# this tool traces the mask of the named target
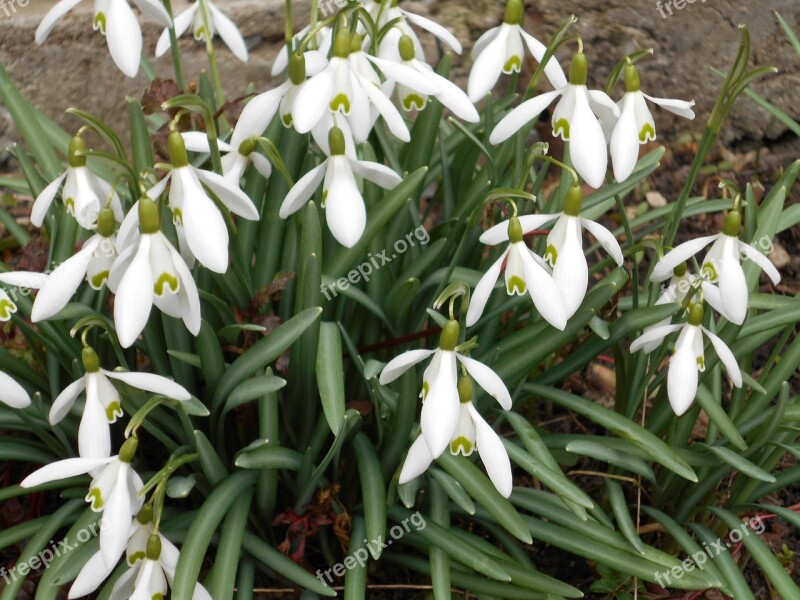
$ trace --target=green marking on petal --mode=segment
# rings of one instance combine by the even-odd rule
[[[403,106],[406,111],[410,111],[415,110],[420,111],[424,109],[427,103],[427,99],[417,94],[412,94],[407,95],[402,102]]]
[[[553,128],[553,132],[554,136],[561,135],[562,139],[569,141],[570,135],[570,125],[568,120],[564,118],[560,118],[554,125]]]
[[[98,290],[102,288],[104,284],[107,280],[109,276],[109,271],[105,270],[96,274],[91,278],[90,283],[93,289]]]
[[[152,596],[152,600],[164,600],[164,595],[160,593],[157,593]]]
[[[522,295],[526,292],[527,288],[526,283],[522,278],[516,276],[512,276],[508,282],[507,287],[507,291],[508,295],[514,295],[515,293],[518,295]]]
[[[11,318],[11,314],[17,312],[17,306],[9,299],[5,298],[0,301],[0,321],[7,321]]]
[[[127,557],[127,562],[129,566],[133,567],[138,562],[146,557],[145,551],[138,551],[134,553]]]
[[[430,388],[430,386],[429,382],[425,381],[424,380],[422,387],[422,396],[423,400],[424,400],[429,392]]]
[[[282,117],[282,121],[285,127],[291,127],[293,122],[293,118],[291,113],[288,113]]]
[[[326,202],[328,196],[328,192],[327,190],[323,190],[323,192],[321,202],[321,207],[324,208],[325,208]]]
[[[545,251],[544,258],[553,268],[557,261],[558,253],[555,247],[551,244],[547,246]]]
[[[641,143],[645,143],[648,139],[652,140],[656,139],[656,133],[654,128],[650,123],[646,123],[642,128],[639,133],[639,139]]]
[[[176,225],[183,225],[183,218],[181,209],[177,208],[172,211],[173,217],[173,223]]]
[[[101,511],[104,505],[104,501],[102,497],[102,493],[99,488],[92,488],[89,492],[86,497],[86,501],[91,503],[92,511]]]
[[[718,279],[718,275],[716,270],[714,266],[711,262],[705,262],[702,266],[701,270],[701,274],[710,282],[716,282]]]
[[[177,293],[179,287],[179,283],[177,279],[169,273],[163,272],[154,284],[154,291],[157,296],[161,297],[165,294],[164,286],[168,285],[172,293]]]
[[[350,114],[350,99],[343,93],[339,93],[330,103],[330,108],[333,112],[337,112],[341,106],[343,114]]]
[[[701,371],[705,371],[705,367],[704,358],[703,356],[698,356],[696,359],[698,365],[698,369]]]
[[[65,206],[67,210],[70,215],[74,216],[74,214],[75,202],[73,198],[69,197],[64,201]]]
[[[93,26],[95,30],[99,30],[104,36],[106,32],[106,15],[102,12],[100,12],[95,15],[94,20]]]
[[[204,25],[200,25],[193,33],[195,40],[200,41],[204,41],[206,36],[205,28]]]
[[[117,419],[123,415],[123,411],[118,401],[112,401],[106,408],[106,414],[107,418],[110,423],[114,423]]]
[[[513,72],[520,72],[521,68],[521,57],[516,55],[510,57],[503,67],[503,72],[506,74],[510,74]]]
[[[471,455],[473,451],[473,445],[471,441],[464,436],[459,436],[450,442],[450,450],[451,454],[456,455],[460,452],[465,456]]]

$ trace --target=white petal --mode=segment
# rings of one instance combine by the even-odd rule
[[[610,149],[615,179],[619,182],[625,181],[633,171],[638,160],[640,143],[635,108],[635,93],[626,93],[622,102],[623,106],[620,117],[615,126],[610,141]]]
[[[587,90],[590,106],[599,118],[600,113],[609,114],[615,119],[620,117],[620,109],[606,93],[600,90]]]
[[[681,329],[684,326],[680,324],[666,324],[649,328],[640,336],[631,343],[630,351],[635,352],[643,349],[648,353],[655,349],[667,336]],[[654,342],[658,342],[655,347],[651,349],[644,348]]]
[[[102,557],[102,554],[98,551],[90,557],[81,570],[70,589],[68,597],[70,599],[82,598],[94,592],[110,575],[113,572],[115,565],[107,566]]]
[[[455,352],[439,350],[440,360],[438,371],[434,376],[430,385],[430,389],[423,402],[421,414],[421,427],[425,442],[434,458],[438,457],[448,447],[458,423],[460,404],[457,388],[457,370]]]
[[[175,170],[170,195],[170,204],[173,209],[184,201],[182,212],[182,224],[188,246],[192,253],[202,265],[214,272],[223,273],[228,269],[229,234],[220,210],[208,196],[190,166]]]
[[[603,247],[614,259],[618,266],[622,266],[624,261],[622,251],[617,240],[611,231],[602,225],[589,219],[581,218],[581,223],[598,241]]]
[[[42,21],[37,29],[35,36],[36,43],[41,45],[45,40],[55,25],[65,14],[71,10],[81,2],[81,0],[62,0],[51,8]]]
[[[185,33],[190,26],[199,7],[199,3],[192,3],[188,9],[175,17],[174,22],[175,36],[179,37]],[[165,54],[170,47],[170,41],[169,29],[165,29],[159,38],[156,48],[156,56],[159,57]]]
[[[191,394],[181,385],[169,379],[155,374],[138,372],[130,372],[104,371],[105,375],[109,377],[123,382],[131,386],[151,393],[163,395],[169,398],[183,401],[191,399]]]
[[[462,46],[456,37],[447,29],[441,25],[430,19],[401,9],[402,13],[410,23],[427,31],[435,36],[454,50],[457,54],[461,54],[462,50]]]
[[[18,271],[16,272],[9,272],[0,274],[0,282],[13,286],[24,288],[39,289],[45,285],[47,280],[47,275],[43,273]]]
[[[404,461],[402,469],[399,478],[399,484],[404,484],[412,480],[425,472],[429,467],[433,460],[433,456],[428,448],[422,435],[420,435],[412,444]]]
[[[726,314],[723,306],[721,293],[718,287],[707,281],[703,281],[701,284],[701,288],[703,293],[703,299],[715,310],[729,320],[731,320]]]
[[[420,349],[408,351],[396,357],[386,364],[381,373],[379,380],[380,384],[385,385],[393,381],[399,377],[414,365],[424,360],[433,354],[435,350]]]
[[[88,473],[94,469],[108,464],[117,458],[113,457],[112,458],[96,459],[72,458],[55,462],[45,466],[36,471],[24,479],[20,484],[21,487],[26,488],[35,487],[52,481],[56,481]]]
[[[567,85],[568,81],[563,70],[555,57],[552,55],[544,70],[544,72],[551,84],[556,89],[560,89]],[[519,27],[520,33],[530,52],[536,61],[540,63],[546,52],[546,46]]]
[[[213,172],[197,169],[195,172],[201,181],[206,184],[225,206],[234,213],[248,220],[259,220],[259,215],[258,211],[250,199],[238,186],[238,181],[234,184],[225,178]]]
[[[103,524],[100,535],[100,545],[101,553],[106,564],[115,564],[123,554],[127,543],[132,519],[131,501],[128,491],[128,480],[127,476],[130,469],[129,464],[121,463],[116,479],[106,501],[103,511]]]
[[[583,301],[588,287],[588,267],[582,245],[580,221],[578,217],[561,217],[568,220],[564,227],[565,237],[563,244],[557,248],[558,255],[553,270],[553,277],[561,292],[564,302],[564,309],[568,319],[575,313]]]
[[[702,237],[685,242],[674,248],[669,252],[658,262],[653,270],[651,280],[656,282],[665,280],[671,278],[675,267],[685,262],[709,244],[718,238],[719,234],[715,235]]]
[[[183,132],[181,135],[183,139],[186,150],[191,152],[200,153],[210,153],[210,146],[206,132],[194,131],[190,132]],[[220,144],[220,150],[223,150],[222,146]]]
[[[174,267],[180,279],[181,285],[179,291],[179,297],[183,321],[189,331],[195,336],[199,333],[201,325],[201,309],[199,295],[196,284],[187,265],[179,253],[165,238],[164,240],[171,256]]]
[[[279,214],[281,218],[285,219],[290,215],[299,210],[311,197],[322,182],[329,162],[325,161],[312,169],[299,180],[295,184],[289,191],[280,208]]]
[[[77,398],[83,391],[86,387],[86,378],[82,377],[72,383],[60,393],[53,403],[50,410],[49,417],[50,424],[54,425],[60,422],[69,412],[72,408]]]
[[[493,144],[498,144],[506,140],[542,112],[545,108],[551,104],[554,99],[563,93],[563,89],[559,89],[541,94],[521,104],[513,110],[497,124],[490,136],[490,142]]]
[[[486,468],[488,476],[500,494],[506,498],[510,497],[512,490],[512,472],[509,457],[501,440],[497,434],[480,415],[470,402],[468,409],[475,425],[477,449],[483,463]]]
[[[110,0],[107,17],[106,36],[108,47],[113,60],[120,70],[129,77],[134,78],[138,73],[142,49],[142,36],[140,27],[135,15],[126,0]]]
[[[524,267],[525,279],[529,294],[536,308],[545,320],[557,329],[563,331],[571,314],[569,310],[569,303],[565,301],[563,290],[559,286],[558,281],[540,264],[534,259],[532,254],[521,241],[519,253]]]
[[[12,408],[21,409],[26,407],[31,404],[31,400],[26,390],[20,385],[10,376],[0,370],[0,402],[4,403]]]
[[[240,31],[230,18],[228,17],[213,4],[209,2],[206,5],[219,35],[231,51],[241,62],[248,62],[248,52],[245,41]]]
[[[477,39],[472,48],[471,55],[474,61],[484,50],[500,33],[503,28],[502,25],[490,29],[485,32]]]
[[[509,241],[508,231],[509,221],[507,220],[494,226],[487,230],[480,236],[479,241],[484,244],[489,245],[495,245]],[[530,233],[558,217],[560,213],[556,214],[549,214],[525,215],[518,217],[524,234]]]
[[[676,344],[675,354],[670,358],[667,379],[669,402],[677,416],[681,416],[690,407],[696,396],[698,381],[698,367],[697,358],[694,347],[694,340],[700,328],[686,324]]]
[[[467,371],[481,388],[498,402],[504,410],[510,410],[512,404],[512,400],[509,392],[502,380],[492,369],[477,360],[464,356],[460,354],[456,354],[457,359],[464,365]]]
[[[578,174],[591,186],[596,189],[603,185],[607,169],[607,152],[606,143],[601,125],[589,106],[587,93],[576,94],[575,110],[570,123],[570,153],[572,161]]]
[[[457,85],[432,71],[432,73],[440,84],[442,89],[435,96],[443,105],[451,110],[458,118],[471,123],[476,123],[480,121],[480,117],[475,107],[469,98]]]
[[[390,61],[367,55],[368,59],[377,65],[386,77],[423,95],[432,95],[442,91],[443,85],[441,81],[435,77],[435,72],[421,72],[417,69],[408,65],[413,63],[395,63]]]
[[[742,375],[738,364],[732,352],[722,339],[717,336],[704,327],[701,328],[711,341],[717,354],[724,365],[733,383],[737,387],[741,387],[743,383]]]
[[[365,80],[361,81],[360,75],[359,77],[364,91],[385,121],[393,135],[402,141],[406,142],[410,141],[410,132],[401,115],[395,106],[382,90]]]
[[[79,455],[83,458],[107,458],[111,456],[111,442],[109,425],[105,409],[100,401],[97,378],[95,374],[87,374],[86,400],[80,422],[78,439]]]
[[[276,88],[256,96],[244,107],[231,139],[231,145],[237,150],[239,145],[250,137],[262,135],[279,109],[281,101],[291,86],[291,82],[287,81]]]
[[[718,275],[718,283],[725,315],[731,322],[741,325],[746,317],[748,302],[748,292],[746,279],[738,259],[725,258],[714,265]]]
[[[171,27],[173,24],[171,18],[160,0],[133,0],[136,5],[147,19],[155,23],[164,27]]]
[[[673,113],[686,118],[691,119],[695,119],[695,114],[692,109],[695,103],[694,101],[686,101],[674,99],[665,99],[652,97],[646,94],[642,95],[652,102]]]
[[[766,255],[762,254],[759,250],[743,242],[739,241],[739,250],[748,258],[757,264],[768,276],[774,285],[779,285],[781,278],[781,276],[777,269]]]
[[[119,340],[122,347],[127,348],[131,346],[147,324],[152,305],[154,293],[152,282],[152,273],[149,261],[150,236],[144,234],[140,239],[138,251],[125,272],[117,288],[114,309],[114,319]]]
[[[252,152],[249,157],[253,165],[258,172],[265,178],[270,178],[272,171],[272,166],[268,159],[264,156],[256,152]]]
[[[36,322],[43,321],[55,315],[64,308],[85,278],[88,267],[102,239],[98,234],[87,241],[79,252],[62,263],[48,275],[34,302],[31,314],[31,321]]]
[[[506,50],[508,37],[511,31],[509,26],[504,24],[499,29],[496,35],[482,48],[480,53],[475,59],[470,74],[467,87],[469,99],[473,102],[478,102],[491,92],[501,73],[506,61]]]
[[[30,220],[33,225],[41,228],[45,217],[61,185],[67,174],[66,171],[45,187],[45,188],[37,197],[31,210]],[[65,0],[52,10],[64,3]]]
[[[334,71],[336,59],[332,59],[331,63],[323,71],[306,81],[300,88],[295,97],[292,110],[294,128],[300,133],[308,133],[321,118],[326,110],[334,92]]]
[[[385,189],[392,189],[401,183],[403,179],[392,169],[382,164],[368,161],[352,160],[350,163],[352,169],[355,174],[360,176]]]
[[[325,212],[328,226],[335,239],[344,246],[350,248],[354,246],[362,236],[366,223],[366,209],[351,169],[349,159],[343,156],[335,156],[330,159],[332,172],[325,200]]]
[[[471,298],[466,318],[466,327],[472,327],[480,318],[499,277],[503,263],[510,249],[506,249],[481,278],[474,290]]]

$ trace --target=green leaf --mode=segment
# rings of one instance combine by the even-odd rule
[[[634,523],[629,513],[622,488],[619,483],[609,478],[604,478],[605,486],[616,522],[625,537],[640,554],[645,554],[645,546],[639,537]]]
[[[293,449],[277,446],[267,446],[263,440],[255,442],[248,447],[244,449],[236,456],[235,463],[237,467],[249,469],[285,469],[299,471],[301,467],[303,459],[303,455]]]
[[[655,476],[651,468],[645,461],[600,443],[589,441],[578,440],[568,443],[565,448],[567,452],[573,453],[603,461],[622,468],[636,474],[640,475],[649,481],[655,483]]]
[[[774,476],[745,458],[738,453],[728,448],[722,446],[705,444],[698,444],[708,450],[722,460],[744,474],[757,480],[772,483],[776,481]]]
[[[337,324],[332,322],[323,322],[320,328],[316,364],[316,371],[320,397],[324,414],[331,430],[335,435],[339,430],[345,412],[345,393],[344,376],[345,372],[342,360],[342,347],[341,338]]]
[[[377,456],[371,443],[365,434],[357,433],[353,440],[353,446],[356,457],[363,501],[367,536],[371,540],[385,539],[386,535],[387,521],[386,502],[386,491],[383,476]],[[382,546],[375,548],[370,544],[369,549],[374,559],[378,560],[382,552]]]
[[[206,588],[213,600],[232,600],[233,593],[242,547],[243,536],[247,528],[248,517],[253,495],[253,488],[249,486],[235,501],[232,509],[228,513],[223,524],[216,553],[215,562]]]

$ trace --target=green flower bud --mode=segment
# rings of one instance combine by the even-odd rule
[[[689,309],[689,316],[688,320],[689,324],[695,326],[699,326],[702,322],[704,311],[702,303],[692,303]]]
[[[352,37],[349,31],[346,27],[342,27],[337,32],[334,40],[332,56],[339,58],[346,58],[349,56],[351,49],[351,41]]]
[[[248,156],[255,151],[257,144],[257,138],[252,137],[247,139],[241,143],[238,149],[239,154],[243,156]]]
[[[510,25],[521,25],[524,20],[524,4],[523,0],[508,0],[505,11],[504,22]]]
[[[640,82],[638,70],[632,63],[625,66],[625,73],[624,77],[626,92],[636,92],[640,91]]]
[[[152,522],[153,518],[153,507],[145,505],[139,512],[136,517],[137,522],[142,525],[146,525]]]
[[[146,558],[150,560],[157,561],[159,560],[161,555],[162,545],[159,534],[152,534],[148,539],[146,547]]]
[[[350,52],[354,53],[358,52],[362,50],[363,42],[363,37],[358,33],[354,33],[351,37]]]
[[[335,126],[329,130],[329,143],[331,155],[334,156],[344,155],[346,146],[344,135],[341,129]]]
[[[139,201],[139,209],[140,231],[144,234],[153,234],[160,231],[160,221],[158,208],[155,202],[145,195]]]
[[[571,62],[569,72],[569,83],[573,85],[586,85],[588,74],[588,62],[585,54],[581,52],[574,55]]]
[[[453,351],[458,343],[460,328],[458,321],[450,319],[446,324],[441,333],[439,348],[442,350]]]
[[[677,277],[683,277],[686,273],[688,269],[687,263],[683,262],[676,266],[673,270],[673,274]]]
[[[138,448],[138,438],[132,437],[126,440],[123,444],[120,450],[119,455],[119,460],[124,463],[130,463],[135,456],[136,452]]]
[[[291,82],[295,85],[300,85],[306,80],[306,67],[304,53],[297,52],[292,54],[289,63],[289,75]]]
[[[580,185],[576,184],[571,186],[567,194],[564,205],[564,213],[569,216],[579,216],[581,211],[584,194]]]
[[[415,59],[415,50],[413,41],[408,35],[403,35],[400,39],[398,44],[399,50],[400,55],[403,61],[409,61]]]
[[[84,141],[79,135],[75,135],[70,141],[68,153],[70,167],[76,168],[77,167],[82,167],[86,166],[86,156],[82,155],[87,149]]]
[[[106,206],[99,211],[97,223],[97,231],[101,236],[106,238],[110,237],[114,234],[116,227],[116,219],[113,211],[110,207]]]
[[[473,397],[473,384],[471,378],[468,376],[461,376],[458,382],[458,393],[461,404],[465,404],[471,402]]]
[[[742,221],[741,213],[737,210],[732,210],[726,215],[723,226],[723,234],[738,238],[740,232]]]
[[[82,360],[84,368],[87,373],[97,373],[100,369],[100,361],[98,356],[94,349],[90,347],[85,347],[82,351]]]
[[[509,220],[508,229],[509,241],[512,243],[517,243],[523,241],[523,233],[520,221],[517,217],[513,217]]]
[[[169,134],[168,141],[168,151],[171,164],[176,168],[184,167],[188,165],[189,163],[184,141],[182,135],[178,132],[174,131]]]

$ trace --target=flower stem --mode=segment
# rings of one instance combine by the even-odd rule
[[[204,37],[215,93],[217,97],[217,106],[221,108],[224,104],[224,93],[222,89],[220,76],[213,43],[213,36],[211,35],[210,20],[205,0],[198,0],[201,4],[200,8],[203,21],[204,33]],[[224,116],[219,119],[225,120]]]
[[[178,47],[177,38],[174,27],[174,14],[171,5],[171,0],[164,0],[164,5],[166,10],[169,14],[171,19],[173,19],[173,27],[169,27],[169,31],[171,54],[176,82],[180,91],[185,91],[185,82],[182,64]]]

